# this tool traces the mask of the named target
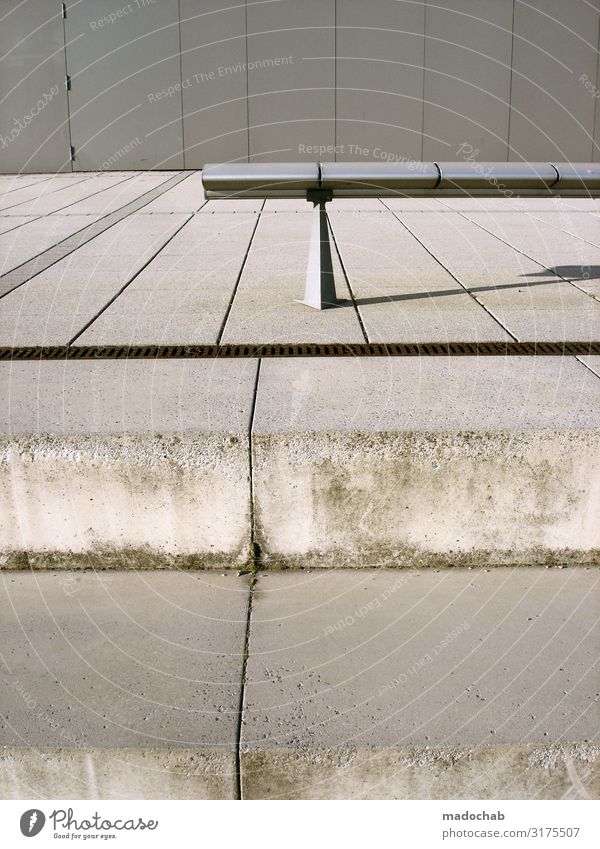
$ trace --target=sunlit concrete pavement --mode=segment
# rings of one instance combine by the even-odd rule
[[[204,202],[199,172],[120,173],[59,175],[31,185],[31,176],[3,178],[0,190],[0,347],[51,345],[155,345],[235,343],[443,342],[600,340],[600,200],[587,198],[541,199],[339,199],[330,204],[330,220],[337,251],[334,258],[338,296],[346,301],[337,309],[319,313],[293,303],[302,296],[310,230],[309,204],[301,200],[266,201],[242,200]]]
[[[82,347],[299,343],[600,343],[600,201],[589,199],[343,199],[330,205],[339,308],[317,313],[294,302],[302,294],[308,247],[310,208],[304,201],[204,201],[196,171],[0,178],[0,683],[0,796],[7,798],[480,798],[598,797],[598,637],[600,541],[600,356],[506,356],[76,359]],[[48,359],[46,346],[61,346],[61,359]]]

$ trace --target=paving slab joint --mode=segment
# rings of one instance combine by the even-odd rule
[[[256,526],[256,517],[254,483],[253,448],[253,431],[262,359],[258,358],[249,419],[248,432],[248,448],[249,482],[250,520],[250,531],[249,564],[252,573],[256,573],[262,562],[262,551],[261,547],[257,541]]]
[[[245,636],[243,650],[240,695],[238,709],[238,719],[236,731],[235,752],[235,800],[243,800],[242,771],[242,735],[243,717],[246,693],[247,677],[247,671],[249,659],[249,650],[250,634],[254,595],[257,579],[257,571],[254,571],[251,577],[249,589]]]
[[[250,631],[254,592],[257,580],[257,574],[262,564],[262,548],[256,540],[255,504],[253,480],[253,451],[252,438],[260,374],[261,361],[259,358],[257,366],[251,409],[249,418],[248,439],[249,465],[250,528],[249,566],[250,572],[250,579],[244,644],[243,651],[240,694],[238,709],[238,719],[236,731],[235,758],[235,798],[240,801],[243,797],[242,778],[241,751],[242,728],[249,652]]]
[[[351,285],[349,276],[346,269],[331,221],[328,216],[328,225],[331,237],[342,271],[347,288],[350,294],[355,313],[363,336],[366,344],[369,344],[369,339],[366,330],[356,299],[356,297]]]
[[[265,205],[266,201],[263,201],[257,215],[251,235],[241,264],[237,276],[222,322],[217,335],[217,346],[220,346],[233,304],[238,291],[241,279],[249,256]]]

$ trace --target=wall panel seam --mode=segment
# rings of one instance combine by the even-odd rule
[[[598,90],[595,93],[595,98],[594,121],[592,135],[592,144],[591,161],[596,161],[600,153],[600,146],[596,141],[597,137],[597,133],[600,129],[599,124],[599,103]],[[597,62],[596,77],[596,85],[600,79],[600,13],[599,11],[598,22]]]
[[[185,130],[184,111],[183,82],[182,61],[183,63],[182,52],[181,23],[181,0],[178,0],[178,21],[179,43],[179,59],[180,81],[180,95],[181,117],[181,129],[182,137],[181,141],[182,161],[182,166],[185,171],[186,165]]]
[[[245,41],[246,77],[246,108],[247,130],[246,136],[247,150],[247,162],[251,162],[250,131],[250,118],[249,95],[249,70],[248,66],[249,62],[248,23],[248,0],[245,0],[244,4],[245,14]]]
[[[424,161],[425,120],[425,102],[426,80],[426,64],[427,28],[427,0],[424,0],[423,17],[423,46],[422,79],[422,90],[421,107],[422,111],[421,130],[421,161]]]
[[[516,0],[513,0],[512,5],[511,45],[510,64],[509,91],[508,113],[507,132],[506,159],[510,162],[511,150],[511,128],[512,106],[513,82],[514,47],[515,37],[515,4]]]

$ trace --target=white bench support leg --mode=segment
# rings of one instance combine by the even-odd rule
[[[320,310],[338,305],[335,288],[326,206],[326,202],[331,199],[331,195],[325,191],[318,192],[307,192],[307,200],[313,203],[310,244],[304,296],[303,300],[298,302]]]

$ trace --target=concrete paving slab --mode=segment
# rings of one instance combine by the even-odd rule
[[[516,209],[520,208],[519,204],[522,199],[515,197],[496,197],[492,198],[480,197],[456,196],[458,197],[443,197],[439,198],[439,206],[446,211],[473,211],[477,212],[486,211],[491,209],[498,212],[514,211]],[[536,197],[532,199],[525,199],[536,201],[536,208],[541,205],[546,209],[547,199],[538,200]],[[387,198],[383,202],[387,204]]]
[[[526,227],[543,228],[561,243],[560,267],[575,285],[568,284],[555,273],[487,234],[465,214],[452,211],[450,200],[459,209],[465,198],[419,198],[363,199],[341,198],[330,204],[330,219],[343,245],[343,256],[369,340],[390,342],[473,341],[560,341],[596,340],[600,331],[599,309],[587,295],[600,296],[594,246],[550,226],[550,219],[574,220],[573,233],[581,218],[587,235],[596,239],[595,214],[574,212],[556,204],[592,200],[515,198],[474,199],[485,211],[476,214],[511,227],[516,239]],[[0,247],[6,257],[0,294],[9,292],[58,261],[62,292],[78,290],[79,272],[93,267],[95,274],[118,273],[118,282],[99,306],[93,293],[81,329],[158,249],[180,220],[173,207],[191,208],[201,190],[199,172],[176,174],[180,182],[116,225],[110,217],[128,201],[135,205],[141,193],[173,181],[171,173],[123,174],[93,176],[85,185],[119,177],[126,181],[74,203],[62,212],[25,222],[24,216],[0,220]],[[183,232],[91,328],[83,343],[114,344],[170,344],[215,343],[252,234],[233,248],[222,236],[211,240],[211,254],[199,262],[205,221],[224,218],[206,229],[222,234],[234,218],[240,234],[264,203],[260,200],[209,201]],[[301,199],[267,200],[225,328],[224,343],[363,342],[364,337],[339,264],[334,256],[339,295],[347,301],[340,309],[316,313],[293,302],[303,292],[307,255],[310,205]],[[1,335],[17,344],[37,344],[41,325],[46,344],[62,342],[73,326],[73,315],[60,316],[60,299],[51,301],[49,323],[47,294],[30,287],[31,300],[0,307]],[[425,246],[420,248],[391,217],[388,206]],[[68,281],[60,261],[71,250],[69,271],[76,276]],[[82,193],[85,187],[63,175],[63,183]],[[93,227],[108,227],[100,236],[84,229],[93,221]],[[534,200],[542,211],[524,214]],[[80,239],[87,252],[63,239]],[[565,256],[572,258],[577,247],[577,265],[568,265]],[[523,201],[523,210],[516,212],[510,207]],[[51,202],[51,195],[43,195],[39,203]],[[148,249],[139,254],[140,238]],[[536,224],[538,214],[549,219]]]
[[[0,511],[4,518],[0,532],[0,567],[99,568],[226,567],[246,562],[250,543],[249,465],[248,433],[257,362],[192,360],[122,361],[0,362]]]
[[[4,798],[48,798],[56,796],[88,798],[233,798],[235,793],[235,752],[248,593],[247,578],[203,573],[72,573],[5,574],[0,581],[2,661],[0,665],[4,704],[0,726],[0,796]]]
[[[96,219],[89,215],[74,215],[70,216],[55,216],[48,218],[37,218],[30,223],[18,229],[0,236],[0,254],[2,258],[0,265],[0,275],[3,275],[27,261],[51,248],[59,242],[92,223]]]
[[[97,174],[86,180],[75,184],[61,191],[39,196],[13,209],[23,214],[41,214],[46,215],[60,211],[70,211],[72,207],[83,201],[100,193],[123,186],[132,179],[132,175],[122,174]],[[85,213],[84,209],[73,210],[73,214]]]
[[[336,197],[334,201],[328,205],[328,213],[347,212],[373,212],[382,213],[386,211],[379,198],[371,197],[352,198],[342,197]]]
[[[261,367],[252,437],[256,535],[267,567],[306,567],[539,565],[600,563],[599,499],[600,475],[600,383],[594,374],[574,358],[491,357],[361,359],[357,358],[265,360]]]
[[[41,186],[35,183],[19,189],[5,193],[0,193],[0,210],[6,211],[10,209],[15,208],[19,205],[39,198],[48,196],[56,192],[63,192],[70,189],[75,185],[82,183],[89,182],[93,175],[85,174],[78,174],[76,175],[70,175],[73,179],[66,180],[57,178],[57,175],[53,175],[51,180],[44,182]]]
[[[536,212],[530,213],[530,217],[578,239],[582,239],[596,246],[600,243],[600,213],[595,213],[576,211],[566,212]],[[574,244],[571,240],[568,244]]]
[[[401,219],[425,246],[517,340],[540,341],[593,340],[600,338],[600,312],[597,302],[574,286],[557,278],[555,274],[512,248],[474,223],[475,218],[491,221],[491,214],[468,214],[469,219],[457,213],[443,216],[444,227],[440,227],[439,217],[426,213],[400,214]],[[515,227],[525,226],[529,218],[514,214]],[[497,222],[510,218],[510,213],[492,218]]]
[[[94,214],[99,217],[122,207],[139,197],[146,192],[163,184],[170,179],[169,175],[152,173],[131,174],[131,172],[118,172],[111,174],[100,174],[89,176],[84,180],[78,180],[51,192],[34,194],[28,201],[5,209],[4,213],[19,214],[41,214],[48,215],[59,212],[65,215]],[[180,173],[175,171],[171,177]]]
[[[256,222],[256,214],[230,213],[213,216],[194,216],[165,248],[102,315],[79,338],[76,344],[216,344]]]
[[[310,212],[313,208],[312,204],[307,202],[305,198],[270,198],[265,201],[264,212],[269,214],[281,212],[298,213]]]
[[[549,268],[557,264],[556,257],[561,261],[567,256],[571,257],[573,266],[581,256],[581,264],[587,260],[598,258],[598,248],[600,224],[596,216],[573,212],[551,213],[550,218],[555,220],[555,226],[551,227],[548,221],[542,218],[543,213],[537,213],[524,216],[517,213],[497,215],[492,212],[485,213],[469,213],[466,217],[507,241],[514,247]]]
[[[201,172],[189,172],[185,179],[146,206],[143,210],[144,214],[178,212],[194,213],[205,203]]]
[[[212,200],[203,205],[199,212],[200,214],[227,213],[236,212],[257,213],[261,211],[264,205],[264,200],[260,199],[228,199],[224,200]]]
[[[351,307],[330,309],[319,311],[294,302],[303,298],[311,232],[311,216],[303,214],[263,213],[258,224],[222,338],[223,343],[250,343],[267,344],[279,342],[301,343],[365,342],[355,310]],[[350,295],[337,255],[332,251],[334,277],[338,299],[350,299]]]
[[[84,199],[68,209],[69,214],[75,214],[81,212],[103,216],[116,211],[140,198],[146,193],[154,189],[159,189],[182,172],[171,172],[159,174],[152,172],[138,174],[111,189]]]
[[[425,249],[391,212],[382,208],[380,213],[332,213],[329,217],[336,241],[369,341],[382,342],[422,343],[433,341],[503,341],[512,338]]]
[[[56,296],[48,290],[38,298],[36,305],[30,308],[27,304],[19,288],[6,299],[0,300],[0,346],[6,347],[66,345],[105,305],[110,296],[104,291],[78,293],[62,290],[57,286]],[[113,294],[119,288],[114,286],[110,289]],[[66,310],[65,300],[70,307]]]
[[[137,214],[129,217],[98,238],[81,247],[76,253],[66,257],[0,299],[0,345],[14,346],[66,344],[84,328],[143,266],[187,218],[183,214],[157,215],[150,220]]]
[[[173,214],[157,214],[150,217],[139,212],[128,216],[99,235],[77,250],[77,254],[82,257],[82,249],[88,256],[105,257],[128,256],[135,256],[146,261],[163,246],[168,249],[167,241],[186,220],[189,216],[181,213]]]
[[[600,218],[584,213],[553,213],[546,215],[537,212],[534,216],[499,216],[489,213],[483,216],[468,216],[474,221],[489,230],[541,264],[543,268],[556,278],[562,277],[573,282],[581,289],[600,300]]]
[[[15,191],[53,179],[53,174],[21,174],[2,174],[0,177],[0,193],[3,195],[11,191]]]
[[[405,211],[410,212],[422,211],[441,212],[446,211],[446,207],[436,198],[420,197],[413,198],[395,197],[386,198],[380,201],[385,207],[397,212]]]
[[[600,710],[597,696],[600,594],[599,570],[521,570],[457,570],[400,573],[380,571],[260,574],[253,597],[241,743],[242,793],[245,799],[286,798],[380,799],[385,798],[597,798],[600,787]]]
[[[328,214],[343,211],[354,211],[377,212],[384,211],[381,203],[378,198],[348,198],[336,196],[334,200],[326,206]],[[310,212],[314,206],[302,198],[283,198],[281,199],[268,199],[265,204],[264,211],[267,213],[282,212]]]
[[[447,208],[459,211],[516,211],[531,212],[582,211],[593,213],[600,211],[600,202],[598,198],[557,196],[551,197],[513,197],[486,198],[480,197],[444,197],[439,199],[441,204]]]
[[[5,216],[0,216],[0,233],[3,233],[29,223],[38,216],[11,216],[7,215]]]

